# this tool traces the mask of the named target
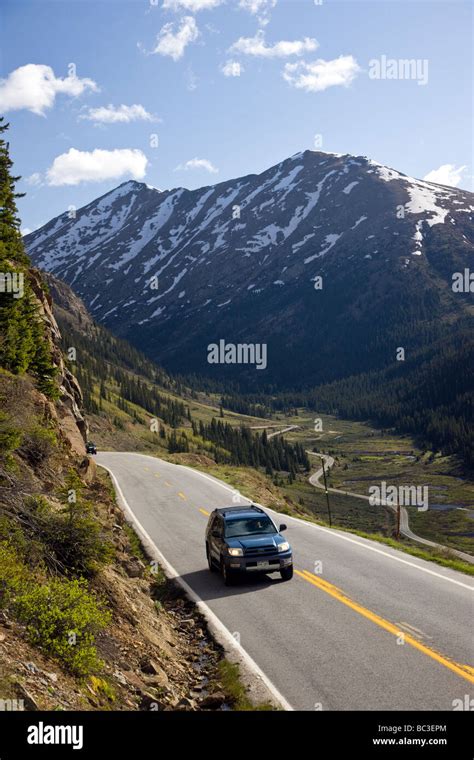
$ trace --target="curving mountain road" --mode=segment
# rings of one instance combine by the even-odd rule
[[[452,710],[454,699],[463,699],[474,683],[474,644],[472,634],[474,581],[469,577],[350,534],[318,526],[268,510],[277,523],[288,523],[287,535],[295,554],[295,578],[283,583],[277,575],[249,579],[227,589],[218,575],[208,572],[204,547],[204,532],[208,514],[216,507],[237,503],[229,486],[201,472],[137,453],[100,453],[96,460],[111,473],[121,501],[186,585],[193,591],[232,634],[239,634],[240,644],[284,698],[287,707],[304,710]]]
[[[414,541],[431,547],[443,550],[447,550],[467,563],[474,564],[474,557],[469,554],[441,544],[432,541],[422,537],[412,531],[409,525],[408,511],[405,507],[401,506],[400,511],[400,533]],[[359,493],[329,487],[328,492],[370,501],[370,497]],[[325,490],[325,485],[320,481],[323,476],[323,466],[309,477],[309,482],[315,487]],[[307,450],[307,453],[318,457],[324,460],[327,471],[334,465],[335,461],[333,457],[329,455]],[[395,512],[397,511],[397,505],[382,499],[378,499],[375,503],[379,505],[387,506]]]

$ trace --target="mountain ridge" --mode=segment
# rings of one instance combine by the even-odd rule
[[[341,153],[328,151],[319,150],[303,149],[283,159],[279,162],[259,172],[251,172],[245,175],[236,175],[219,182],[201,185],[196,188],[189,188],[182,185],[178,185],[167,188],[158,188],[144,181],[131,179],[125,180],[110,190],[81,207],[84,208],[102,198],[115,190],[126,185],[137,186],[143,186],[150,190],[154,190],[159,193],[164,193],[182,190],[193,192],[219,186],[231,182],[244,178],[259,177],[270,169],[280,165],[286,161],[294,160],[301,157],[305,154],[312,154],[326,157],[344,158],[365,160],[376,166],[395,172],[409,181],[422,182],[435,188],[439,188],[450,191],[455,190],[473,195],[474,193],[464,188],[458,188],[452,185],[447,185],[415,177],[393,168],[366,155],[362,154]]]
[[[393,360],[397,346],[417,347],[425,334],[444,332],[436,322],[454,323],[470,318],[465,294],[452,294],[450,278],[473,260],[473,193],[417,180],[364,157],[303,151],[262,172],[192,190],[182,188],[160,191],[130,180],[77,211],[71,220],[66,212],[24,239],[35,264],[65,280],[82,297],[93,317],[120,336],[128,339],[172,372],[214,374],[207,360],[206,346],[223,338],[233,343],[268,343],[269,363],[258,383],[291,387],[302,381],[315,384],[384,365]],[[240,365],[238,377],[253,387],[257,382],[254,372]],[[218,365],[219,376],[236,377],[236,366]],[[285,345],[285,362],[278,354]]]

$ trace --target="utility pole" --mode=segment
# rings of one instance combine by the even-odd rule
[[[331,515],[329,498],[329,494],[327,484],[326,474],[325,467],[325,461],[324,456],[321,456],[322,466],[323,470],[324,482],[326,496],[327,506],[329,521],[329,526],[332,527],[332,522]]]

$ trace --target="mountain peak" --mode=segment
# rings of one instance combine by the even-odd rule
[[[95,318],[133,342],[173,370],[208,372],[203,344],[236,334],[246,339],[267,341],[270,322],[272,342],[280,335],[286,350],[295,352],[293,371],[298,367],[302,378],[331,377],[332,355],[316,366],[309,354],[303,361],[298,353],[305,341],[316,357],[334,329],[350,313],[346,327],[350,336],[359,314],[367,312],[370,299],[393,302],[398,310],[409,294],[416,305],[406,302],[408,311],[418,310],[419,293],[429,292],[430,277],[446,283],[440,302],[452,302],[452,292],[447,279],[449,272],[462,271],[474,250],[472,217],[474,197],[468,192],[419,181],[363,156],[342,155],[305,150],[262,172],[191,190],[179,188],[159,192],[131,179],[77,212],[75,219],[60,217],[24,238],[34,264],[64,279],[81,296]],[[348,347],[348,366],[370,361],[362,335]],[[315,298],[315,283],[323,276],[325,291]],[[414,282],[419,284],[418,295],[410,290]],[[159,286],[150,290],[152,276]],[[460,298],[452,308],[462,308]],[[334,325],[327,320],[332,313]]]

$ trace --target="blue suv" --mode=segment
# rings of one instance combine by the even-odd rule
[[[206,531],[206,551],[209,568],[212,572],[219,569],[223,577],[225,585],[230,585],[239,573],[246,574],[252,572],[269,573],[278,571],[285,582],[293,577],[293,559],[291,547],[281,534],[288,527],[282,523],[278,529],[267,513],[259,507],[253,505],[248,507],[242,506],[227,507],[216,509],[210,515]]]

